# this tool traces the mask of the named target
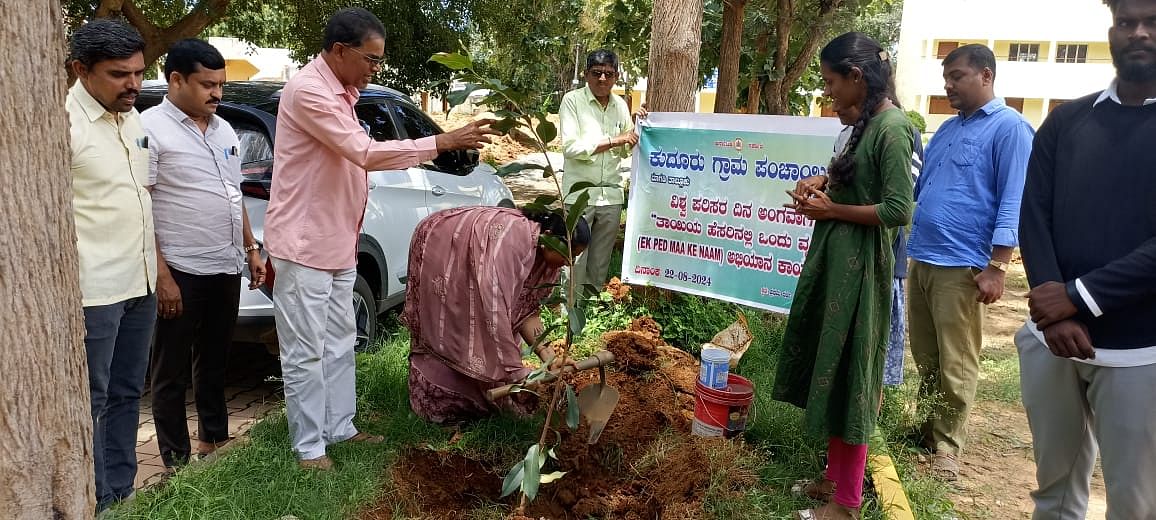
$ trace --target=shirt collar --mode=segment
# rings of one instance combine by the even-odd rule
[[[582,88],[583,94],[586,100],[588,104],[592,102],[597,103],[597,100],[592,91],[588,85],[587,85]]]
[[[589,103],[594,103],[598,105],[598,108],[602,109],[603,108],[601,104],[594,95],[588,84],[581,89],[588,104]],[[609,96],[609,99],[607,104],[607,108],[610,106],[616,104],[615,95],[612,91]]]
[[[1103,91],[1094,102],[1092,106],[1095,106],[1106,100],[1110,100],[1121,105],[1123,104],[1118,95],[1118,79],[1114,78],[1111,82],[1108,88]],[[1156,98],[1148,98],[1144,100],[1143,105],[1145,106],[1156,103]]]
[[[975,111],[970,117],[966,118],[963,116],[962,112],[958,113],[961,119],[968,119],[975,116],[976,114],[983,113],[986,117],[992,114],[1006,106],[1004,99],[999,97],[995,97]]]
[[[159,106],[162,110],[166,111],[173,118],[182,123],[195,123],[190,116],[170,101],[170,100],[166,94]],[[207,130],[215,130],[219,124],[219,116],[213,113]]]
[[[324,57],[319,55],[314,61],[318,71],[325,83],[331,90],[333,94],[350,94],[354,100],[358,99],[360,94],[358,89],[351,86],[347,87],[342,84],[327,62],[325,61]]]
[[[109,111],[88,92],[81,81],[78,78],[70,91],[88,118],[89,122],[94,122],[103,117],[107,114],[112,115],[115,120],[119,115]]]

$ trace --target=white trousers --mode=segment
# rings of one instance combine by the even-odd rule
[[[285,260],[271,258],[276,275],[273,292],[273,300],[286,404],[286,413],[294,451],[300,459],[314,459],[325,455],[327,446],[350,438],[358,433],[352,422],[356,409],[354,348],[356,327],[352,302],[356,273],[355,269],[334,271],[318,270]]]

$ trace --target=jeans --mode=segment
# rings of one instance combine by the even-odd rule
[[[103,510],[114,502],[128,497],[132,492],[137,469],[136,446],[139,417],[139,402],[143,389],[149,357],[149,349],[157,314],[155,292],[148,295],[106,305],[84,307],[86,334],[85,340],[91,399],[91,410],[94,429],[93,451],[98,510]]]

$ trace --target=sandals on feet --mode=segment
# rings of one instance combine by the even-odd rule
[[[817,508],[796,511],[796,516],[797,520],[843,520],[847,519],[854,520],[859,520],[860,517],[858,509],[851,509],[831,502]]]
[[[800,480],[795,482],[791,489],[792,495],[799,498],[806,497],[820,501],[828,501],[833,497],[835,490],[835,482],[825,478]]]
[[[342,442],[374,444],[380,444],[384,442],[384,437],[380,435],[375,435],[364,432],[358,432],[357,434]]]
[[[958,480],[960,472],[960,468],[955,457],[945,453],[937,453],[932,458],[930,466],[930,473],[935,477],[948,482],[953,482]]]

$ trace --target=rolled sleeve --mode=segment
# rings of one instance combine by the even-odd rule
[[[1034,131],[1028,123],[1017,118],[1002,136],[996,140],[994,154],[996,174],[996,195],[998,203],[995,229],[992,242],[994,246],[1017,247],[1019,243],[1018,238],[1019,219],[1028,163],[1031,155]]]
[[[1018,229],[1016,228],[1001,228],[997,227],[994,232],[992,240],[993,246],[1013,247],[1017,247],[1019,242]]]

